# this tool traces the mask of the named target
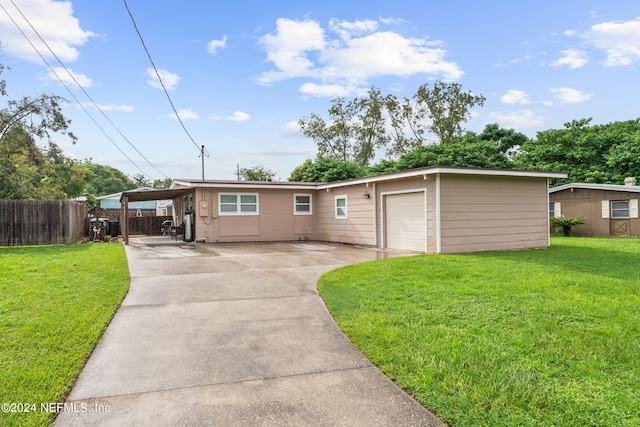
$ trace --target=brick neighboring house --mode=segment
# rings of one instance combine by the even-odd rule
[[[638,201],[640,197],[640,186],[637,186],[635,178],[627,178],[624,185],[572,183],[549,189],[549,216],[558,216],[574,217],[581,216],[585,218],[586,224],[572,227],[572,234],[578,236],[640,236],[640,219],[638,213]]]

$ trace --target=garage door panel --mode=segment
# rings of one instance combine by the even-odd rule
[[[385,218],[386,240],[386,247],[392,249],[414,250],[425,251],[425,232],[426,228],[425,219],[425,205],[423,192],[417,192],[415,193],[410,193],[389,195],[385,196]]]

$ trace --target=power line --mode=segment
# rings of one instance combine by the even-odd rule
[[[126,0],[123,0],[126,9],[130,17],[136,32],[138,35],[143,47],[159,81],[168,100],[177,118],[186,134],[197,149],[201,151],[200,147],[195,141],[190,134],[187,129],[180,117],[168,92],[162,80],[155,64],[146,45],[142,36],[138,28],[135,20],[130,10]]]
[[[122,132],[111,120],[101,108],[78,82],[75,77],[50,47],[48,44],[34,27],[18,6],[11,0],[11,2],[16,9],[53,56],[72,79],[76,85],[85,95],[89,99],[93,105],[120,135],[146,162],[163,176],[168,179],[169,177],[154,165]],[[10,15],[9,17],[12,21],[45,63],[51,71],[65,88],[92,120],[124,156],[131,161],[145,176],[152,178],[146,173],[125,154],[106,133],[102,127],[98,124],[68,88],[55,71],[30,41],[28,37],[20,28]],[[6,14],[9,15],[5,8],[2,7]]]

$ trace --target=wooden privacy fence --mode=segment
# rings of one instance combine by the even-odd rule
[[[156,216],[152,217],[146,216],[141,217],[128,217],[129,235],[162,235],[162,223],[166,220],[172,219],[172,216]],[[105,234],[115,237],[116,233],[112,232],[115,227],[108,226]],[[88,217],[85,221],[85,227],[86,231],[85,234],[90,233],[89,224],[90,219]],[[115,228],[117,229],[117,235],[120,235],[122,227],[119,220],[117,220],[118,224]]]
[[[0,245],[5,246],[37,245],[52,244],[65,244],[73,243],[81,239],[86,233],[85,229],[86,205],[82,203],[66,200],[0,200]]]

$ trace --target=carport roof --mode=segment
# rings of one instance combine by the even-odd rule
[[[174,199],[181,196],[192,193],[194,192],[194,188],[179,188],[177,189],[158,189],[138,191],[127,191],[123,192],[120,201],[122,202],[124,197],[126,196],[129,202],[143,201],[160,200]]]

